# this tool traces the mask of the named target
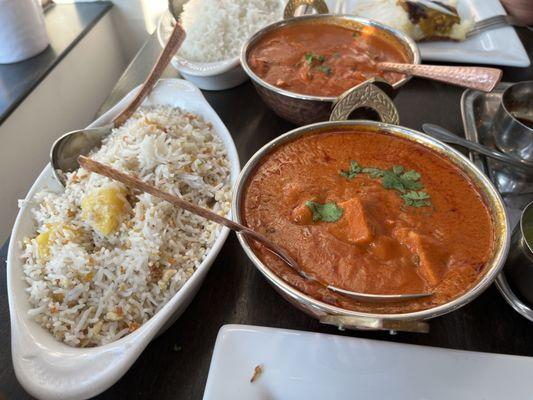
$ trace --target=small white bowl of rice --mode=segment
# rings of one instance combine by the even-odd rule
[[[265,26],[282,19],[284,4],[284,0],[188,0],[184,5],[180,20],[186,32],[186,38],[177,54],[172,60],[172,64],[184,78],[192,82],[200,88],[207,90],[225,90],[239,85],[248,79],[240,64],[239,58],[241,47],[250,36]],[[158,40],[161,46],[165,46],[175,21],[171,13],[167,11],[160,18],[157,29]]]
[[[43,170],[23,201],[12,232],[7,261],[7,279],[11,323],[12,355],[15,372],[20,383],[30,394],[40,399],[80,399],[94,396],[108,388],[124,374],[152,339],[162,332],[179,317],[194,297],[227,237],[229,230],[144,193],[136,193],[116,182],[81,169],[68,174],[65,189],[56,182],[49,164]],[[241,168],[234,143],[226,127],[195,86],[183,79],[160,80],[138,111],[122,126],[105,139],[101,147],[91,153],[91,157],[104,162],[222,215],[229,215],[231,190]],[[127,105],[137,88],[89,127],[106,124]]]

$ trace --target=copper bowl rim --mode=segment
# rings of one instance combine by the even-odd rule
[[[288,284],[260,260],[244,237],[239,234],[237,235],[241,245],[250,259],[271,284],[295,301],[309,309],[317,310],[319,314],[339,315],[370,318],[380,320],[424,320],[436,317],[455,310],[467,304],[483,292],[496,278],[503,267],[509,250],[511,235],[507,213],[501,196],[491,181],[471,160],[455,149],[427,135],[409,128],[373,121],[359,120],[337,121],[319,122],[294,129],[274,139],[265,145],[252,156],[241,171],[234,188],[232,202],[232,215],[236,222],[242,223],[241,212],[241,202],[244,197],[246,184],[260,162],[265,156],[280,146],[307,134],[328,130],[336,127],[363,128],[381,132],[406,139],[422,145],[436,152],[450,161],[468,176],[482,194],[485,202],[490,210],[495,232],[494,254],[492,260],[484,274],[475,284],[462,294],[448,302],[435,307],[407,313],[369,313],[341,308],[318,300]]]
[[[289,18],[270,24],[258,31],[246,41],[241,50],[240,59],[242,67],[246,73],[254,83],[258,84],[271,91],[284,96],[297,99],[324,102],[335,102],[339,96],[319,96],[302,94],[282,89],[267,82],[254,73],[250,67],[247,60],[249,51],[258,40],[266,33],[291,24],[306,21],[313,21],[323,19],[341,19],[352,21],[367,26],[373,27],[391,34],[397,39],[404,44],[406,50],[409,50],[412,54],[411,64],[420,64],[421,60],[420,52],[415,41],[406,34],[394,28],[370,19],[344,14],[314,14]],[[413,77],[409,75],[392,84],[392,88],[397,89],[409,81]]]

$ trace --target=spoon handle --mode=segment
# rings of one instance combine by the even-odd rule
[[[148,76],[142,85],[140,90],[129,104],[112,122],[114,127],[120,127],[125,121],[131,117],[139,106],[150,92],[161,76],[172,58],[181,45],[185,38],[186,35],[180,23],[176,23],[171,34],[168,41]]]
[[[460,137],[447,130],[444,128],[434,124],[426,123],[422,125],[424,131],[433,137],[444,142],[456,144],[476,152],[503,162],[509,164],[522,168],[531,168],[531,167],[505,154],[482,145]]]
[[[492,91],[496,85],[500,82],[503,72],[499,69],[483,67],[447,66],[397,63],[381,62],[377,66],[383,70],[392,71],[439,81],[486,92]]]

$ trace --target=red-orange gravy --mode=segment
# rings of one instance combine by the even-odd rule
[[[392,83],[398,81],[402,76],[396,73],[384,72],[378,69],[377,63],[383,61],[404,63],[408,61],[405,55],[388,41],[375,34],[373,28],[355,30],[332,24],[313,24],[302,23],[283,27],[265,34],[251,49],[248,59],[250,67],[260,78],[273,85],[296,93],[323,96],[338,96],[348,89],[372,77],[381,77]]]
[[[334,293],[319,284],[306,281],[260,245],[254,245],[254,250],[266,265],[291,285],[317,299],[347,309],[380,313],[402,313],[425,309],[445,303],[467,291],[485,271],[493,250],[494,231],[490,213],[476,187],[455,165],[433,151],[416,143],[379,132],[340,131],[309,134],[283,145],[267,155],[251,176],[245,191],[242,216],[246,225],[263,233],[276,243],[286,248],[304,270],[318,278],[320,282],[359,292],[387,294],[434,292],[435,296],[425,299],[383,304],[361,303]],[[403,165],[404,171],[417,170],[424,191],[430,196],[431,206],[407,206],[399,191],[385,187],[381,180],[363,172],[349,180],[339,172],[347,169],[353,159],[360,165],[384,170]],[[308,201],[323,203],[333,202],[343,209],[343,216],[335,222],[313,221],[313,213],[307,205]]]

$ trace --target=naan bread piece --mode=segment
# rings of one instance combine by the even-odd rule
[[[425,0],[359,0],[352,11],[355,15],[375,20],[404,32],[417,41],[423,41],[447,39],[461,41],[466,38],[466,34],[473,26],[473,20],[468,18],[461,18],[456,9],[457,0],[443,0],[439,1]]]

